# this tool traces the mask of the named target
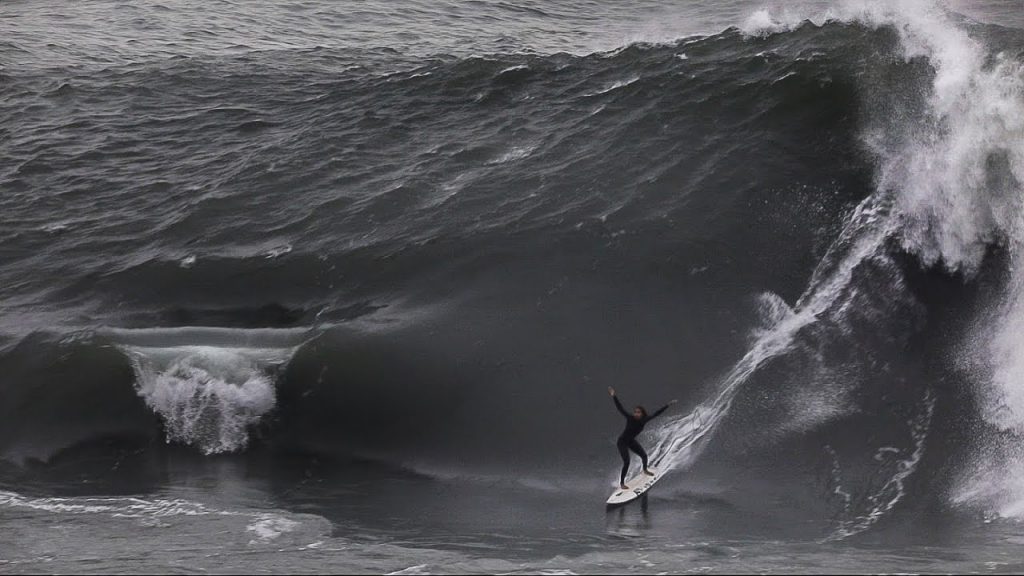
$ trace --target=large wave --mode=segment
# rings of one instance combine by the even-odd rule
[[[1020,489],[1022,459],[1016,434],[1021,433],[1020,376],[1021,279],[1015,270],[1021,244],[1021,185],[1024,126],[1024,87],[1020,62],[1006,53],[992,53],[943,8],[931,2],[848,2],[821,17],[893,30],[898,35],[904,60],[925,62],[930,76],[929,83],[885,86],[885,90],[922,91],[918,106],[867,106],[862,138],[877,160],[876,191],[851,214],[844,229],[816,269],[806,290],[791,310],[768,296],[770,326],[758,332],[749,351],[721,380],[715,396],[684,417],[661,428],[656,458],[672,469],[692,463],[725,416],[736,393],[764,364],[798,349],[801,337],[817,342],[837,331],[854,343],[851,316],[878,315],[877,330],[905,330],[908,326],[890,323],[885,309],[901,298],[909,305],[900,271],[889,262],[897,249],[912,254],[925,266],[938,266],[970,278],[977,274],[991,246],[1004,246],[1008,251],[1009,281],[997,315],[986,314],[974,337],[985,342],[969,347],[963,363],[972,367],[987,420],[1000,430],[1015,433],[1012,442],[1001,436],[994,454],[991,434],[982,438],[976,448],[981,462],[963,470],[962,484],[952,501],[974,503],[999,514],[1019,515],[1024,494]],[[925,394],[920,418],[906,422],[915,441],[902,451],[905,457],[869,501],[869,511],[848,513],[834,534],[841,538],[869,527],[903,497],[903,483],[919,463],[932,412],[930,394]],[[789,15],[780,20],[763,10],[746,21],[745,33],[758,36],[785,33],[803,24]],[[854,272],[868,266],[886,268],[888,282],[863,283]],[[837,405],[826,411],[807,404],[799,408],[825,420],[843,411]],[[878,292],[876,303],[858,296],[864,289]],[[824,333],[810,329],[827,323]],[[822,386],[821,378],[807,386]]]
[[[931,380],[939,363],[967,373],[984,425],[952,490],[951,501],[1013,516],[1022,508],[1020,436],[1019,329],[1024,323],[1024,281],[1019,277],[1022,74],[1014,51],[993,49],[984,36],[993,32],[924,1],[843,3],[822,14],[755,12],[739,28],[667,44],[636,44],[591,56],[503,54],[419,59],[373,50],[373,66],[351,66],[353,53],[273,51],[234,58],[187,59],[79,75],[45,89],[35,97],[89,101],[88,113],[60,128],[96,145],[86,158],[67,145],[19,146],[6,182],[15,190],[60,189],[70,169],[84,192],[60,215],[11,204],[20,256],[0,272],[6,296],[0,318],[10,333],[1,350],[0,450],[7,460],[45,459],[98,438],[131,437],[158,446],[171,442],[212,456],[261,448],[353,454],[454,467],[493,466],[510,473],[542,465],[601,474],[609,411],[597,389],[625,380],[636,397],[679,395],[691,411],[659,427],[654,458],[674,470],[695,466],[714,440],[720,454],[805,440],[828,465],[831,493],[841,501],[834,537],[858,534],[899,505],[948,423],[950,394]],[[966,304],[927,295],[940,282],[982,277],[993,248],[1003,251],[1003,287],[966,337],[945,335],[936,309]],[[124,153],[138,137],[166,154],[173,173],[139,179],[123,176]],[[14,141],[32,144],[51,122],[28,109]],[[114,215],[90,212],[94,196],[128,194]],[[114,227],[109,236],[93,234],[98,221]],[[956,363],[940,358],[963,342]],[[81,327],[113,324],[128,328],[81,331]],[[8,117],[26,95],[13,92]],[[867,422],[877,433],[869,439],[857,432]],[[249,74],[256,61],[267,75]]]

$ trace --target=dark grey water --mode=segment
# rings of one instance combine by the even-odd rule
[[[0,572],[374,572],[378,573],[789,572],[1020,572],[1024,403],[1023,279],[1018,269],[1024,161],[1024,12],[1016,2],[446,2],[5,2],[0,3]],[[643,502],[609,513],[602,506],[619,468],[613,444],[621,425],[604,390],[611,384],[630,403],[681,402],[642,438],[666,476]]]

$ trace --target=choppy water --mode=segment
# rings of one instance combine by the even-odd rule
[[[302,571],[432,572],[885,572],[1018,571],[1024,491],[1024,372],[1021,183],[1024,172],[1024,10],[1010,2],[637,2],[246,2],[8,2],[0,8],[0,572]],[[643,441],[670,472],[644,504],[609,513],[601,506],[618,467],[613,441],[621,425],[603,389],[610,384],[630,403],[681,402]]]

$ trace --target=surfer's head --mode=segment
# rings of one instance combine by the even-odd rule
[[[643,419],[647,417],[647,413],[646,409],[642,406],[636,406],[633,410],[633,417],[638,420]]]

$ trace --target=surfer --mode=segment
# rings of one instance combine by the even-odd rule
[[[616,395],[614,388],[608,386],[608,392],[613,399],[617,409],[626,419],[626,427],[617,440],[617,447],[623,462],[620,478],[620,488],[624,490],[628,489],[625,483],[626,475],[630,465],[630,458],[629,451],[631,450],[641,458],[644,473],[651,476],[655,474],[648,469],[648,455],[636,439],[648,422],[661,414],[678,401],[673,400],[663,407],[649,415],[643,406],[636,406],[631,414],[626,411]]]

